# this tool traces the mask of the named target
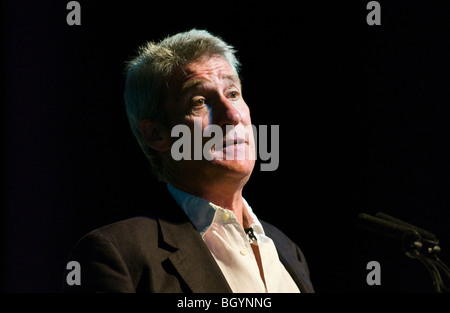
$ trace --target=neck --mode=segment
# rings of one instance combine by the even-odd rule
[[[204,199],[213,203],[225,209],[232,211],[235,215],[238,221],[244,228],[247,212],[245,209],[242,193],[243,186],[233,188],[232,186],[224,185],[216,186],[218,185],[212,186],[207,184],[203,184],[200,186],[194,186],[191,184],[183,184],[175,182],[170,182],[174,187],[189,193],[197,197]]]
[[[165,179],[176,188],[208,201],[225,209],[232,211],[235,215],[240,224],[244,227],[244,221],[248,216],[247,210],[244,207],[244,202],[242,196],[242,191],[244,186],[250,178],[250,173],[228,170],[212,165],[208,163],[204,164],[189,162],[181,164],[180,162],[172,162],[170,158],[165,158]]]

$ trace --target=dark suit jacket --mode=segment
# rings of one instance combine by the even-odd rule
[[[205,293],[227,293],[232,292],[225,278],[199,233],[182,210],[170,195],[165,195],[165,204],[160,204],[158,209],[150,216],[140,216],[120,221],[97,229],[84,236],[73,249],[68,261],[79,261],[81,270],[81,285],[70,286],[64,283],[63,292],[113,292],[118,293],[145,292],[168,293],[184,292]],[[261,221],[266,234],[274,241],[281,261],[302,292],[314,292],[309,276],[308,266],[300,249],[278,229],[271,225]]]

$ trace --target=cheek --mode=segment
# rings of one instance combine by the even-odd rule
[[[241,116],[242,123],[247,122],[245,123],[251,124],[250,110],[248,106],[244,100],[242,99],[240,102],[239,100],[239,104],[235,105],[235,107],[239,112],[239,113]]]

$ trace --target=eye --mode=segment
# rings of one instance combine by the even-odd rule
[[[201,106],[206,104],[206,99],[202,98],[201,98],[194,100],[193,103],[194,106]]]
[[[239,93],[237,91],[233,91],[229,93],[228,96],[229,98],[233,99],[237,99],[239,97]]]

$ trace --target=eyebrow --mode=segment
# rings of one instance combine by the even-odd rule
[[[192,88],[202,84],[206,82],[210,82],[210,80],[204,78],[200,78],[196,79],[188,80],[181,85],[180,91],[180,95],[182,95]],[[227,79],[232,81],[240,85],[241,87],[241,82],[238,76],[237,76],[233,74],[229,74],[224,76],[223,79]]]
[[[233,81],[239,84],[240,85],[241,85],[241,81],[239,77],[237,75],[231,74],[229,75],[224,76],[225,79],[228,79]]]
[[[206,82],[209,82],[209,80],[202,78],[198,78],[200,79],[195,79],[189,80],[183,83],[180,89],[180,95],[186,94],[185,93],[189,90],[193,88]]]

